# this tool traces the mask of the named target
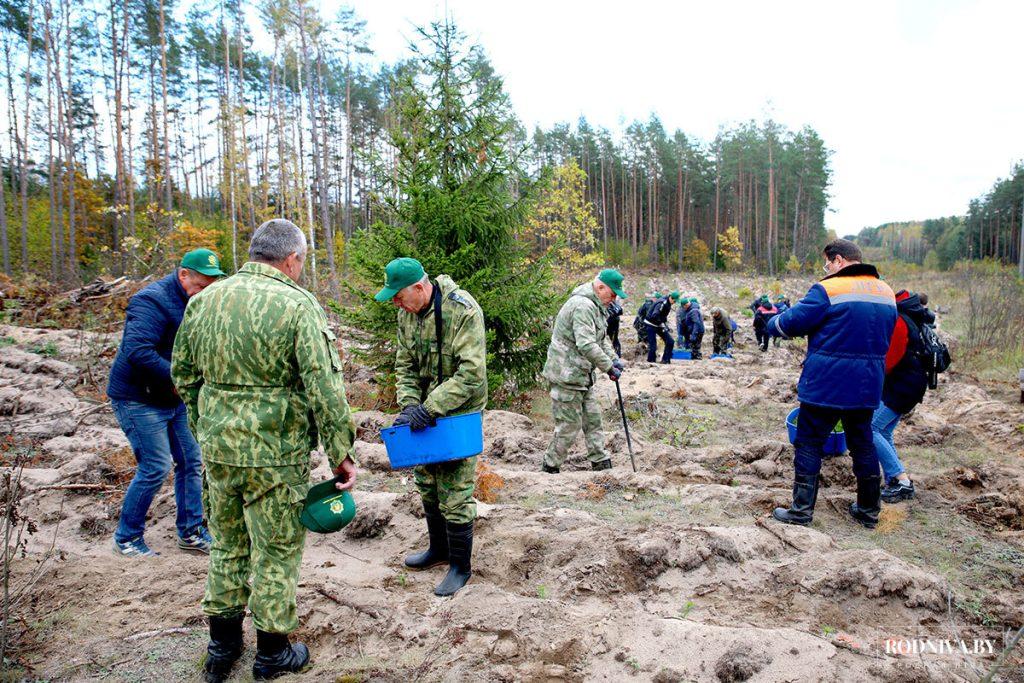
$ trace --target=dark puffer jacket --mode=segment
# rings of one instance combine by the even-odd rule
[[[670,296],[664,296],[653,302],[646,312],[645,317],[645,322],[650,325],[657,327],[661,327],[665,326],[672,307],[672,300]]]
[[[928,376],[920,357],[924,349],[919,327],[927,322],[926,309],[921,304],[917,294],[900,291],[896,295],[898,318],[895,325],[886,359],[886,377],[883,385],[882,402],[893,411],[902,415],[908,413],[922,401],[927,389]]]
[[[174,389],[170,373],[170,364],[175,338],[188,302],[188,296],[179,282],[175,271],[141,290],[130,299],[122,340],[110,372],[107,394],[111,399],[135,401],[158,407],[174,407],[181,403]]]
[[[841,409],[877,409],[880,403],[885,374],[885,359],[897,316],[894,292],[880,279],[875,266],[857,263],[849,265],[812,286],[805,297],[784,313],[771,318],[767,328],[771,335],[785,338],[808,336],[808,349],[798,386],[798,397],[801,402],[818,406]]]

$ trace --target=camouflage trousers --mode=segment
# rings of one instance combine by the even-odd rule
[[[731,332],[721,332],[715,331],[713,338],[713,352],[717,354],[720,353],[726,353],[731,340]]]
[[[465,524],[473,521],[476,516],[476,503],[473,497],[475,488],[475,473],[477,456],[428,465],[414,467],[414,479],[424,503],[437,505],[447,521],[456,524]]]
[[[215,616],[230,616],[243,612],[247,603],[257,629],[277,633],[289,633],[298,627],[296,591],[306,531],[298,519],[309,488],[309,464],[271,467],[243,467],[210,462],[206,464],[203,480],[204,505],[213,542],[211,550],[205,593],[202,604],[205,614]]]
[[[610,458],[605,449],[602,427],[601,409],[594,395],[593,387],[587,390],[578,390],[552,385],[550,393],[552,400],[552,414],[555,425],[553,436],[544,458],[544,464],[550,467],[559,468],[564,462],[582,426],[587,447],[588,458],[593,464]]]

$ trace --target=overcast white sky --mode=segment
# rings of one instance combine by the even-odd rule
[[[713,137],[719,125],[769,115],[793,129],[810,123],[834,151],[833,211],[825,221],[841,235],[891,220],[907,220],[963,213],[970,199],[984,192],[1024,156],[1024,1],[980,2],[941,0],[886,2],[774,1],[725,2],[514,0],[321,0],[324,15],[332,18],[341,4],[350,4],[366,22],[377,57],[389,62],[405,56],[413,26],[442,18],[446,10],[472,41],[482,44],[501,76],[520,116],[529,128],[586,117],[593,124],[618,130],[622,123],[657,113],[668,130],[678,128],[706,140]]]

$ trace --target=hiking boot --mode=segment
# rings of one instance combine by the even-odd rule
[[[113,541],[113,549],[115,554],[124,557],[154,557],[159,556],[159,553],[151,550],[145,542],[142,536],[123,542],[118,541],[115,537]]]
[[[592,463],[592,469],[595,471],[608,470],[612,469],[612,463],[609,457],[603,460]]]
[[[435,589],[434,594],[438,596],[449,596],[454,594],[466,584],[472,575],[471,568],[471,559],[473,540],[473,522],[458,524],[446,522],[449,550],[449,570],[446,576]]]
[[[543,463],[542,467],[542,471],[549,474],[556,474],[560,473],[560,467],[553,467]]]
[[[850,505],[849,512],[856,521],[868,529],[873,529],[877,526],[880,509],[880,491],[881,477],[876,475],[857,479],[857,501]]]
[[[897,503],[914,498],[915,490],[912,480],[905,484],[901,483],[899,479],[894,477],[890,479],[888,485],[882,488],[880,495],[882,500],[889,504]]]
[[[308,649],[303,643],[290,644],[288,634],[274,633],[257,630],[257,652],[253,665],[253,676],[255,680],[270,680],[286,674],[299,672],[309,661],[310,657]]]
[[[818,474],[795,474],[793,488],[793,502],[790,508],[775,508],[772,515],[776,520],[789,524],[808,526],[812,520],[818,489]]]
[[[671,362],[671,360],[670,359],[660,360],[660,364],[670,364]]]
[[[222,683],[229,677],[232,667],[241,655],[244,648],[243,639],[243,621],[245,615],[244,611],[236,615],[227,617],[221,616],[209,616],[209,623],[210,640],[208,644],[207,655],[205,663],[205,679],[207,683]]]
[[[187,551],[209,554],[212,546],[212,538],[205,525],[201,525],[185,536],[179,537],[177,543],[178,548]]]
[[[424,502],[423,504],[428,532],[429,544],[427,550],[407,556],[404,562],[405,566],[414,569],[424,569],[447,562],[449,558],[448,536],[446,531],[445,520],[437,504]]]

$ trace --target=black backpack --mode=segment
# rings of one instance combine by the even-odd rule
[[[937,386],[937,375],[946,371],[950,366],[952,361],[948,346],[940,340],[933,326],[926,324],[918,326],[922,349],[917,352],[924,368],[928,375],[928,387],[934,390]]]
[[[636,316],[632,324],[639,334],[643,329],[643,322],[646,318],[646,314],[652,303],[651,301],[645,301],[640,307]]]

